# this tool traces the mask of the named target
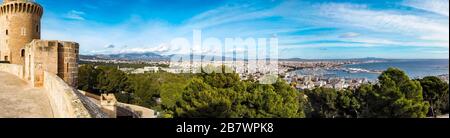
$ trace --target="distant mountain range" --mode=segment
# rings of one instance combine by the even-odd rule
[[[144,53],[131,53],[115,54],[111,54],[85,55],[80,55],[80,59],[83,60],[120,60],[139,61],[137,60],[143,61],[141,60],[148,61],[166,61],[171,60],[169,59],[175,55],[160,55],[156,53],[148,52]],[[365,61],[372,60],[387,60],[387,59],[371,57],[366,57],[368,58],[362,58],[342,59],[307,59],[297,58],[281,59],[278,60],[282,61],[327,61],[346,60],[356,60],[361,61],[361,60]],[[211,56],[202,56],[202,58],[215,59],[219,59],[232,60],[234,59],[229,57]],[[188,56],[186,55],[180,55],[183,56]]]
[[[155,53],[149,52],[145,53],[132,53],[116,54],[112,54],[106,55],[108,54],[88,55],[80,55],[80,59],[83,60],[120,60],[139,61],[167,61],[171,59],[174,55],[160,55]],[[233,59],[228,57],[214,56],[202,56],[203,59],[220,59],[231,60]],[[178,56],[190,56],[188,55],[177,55]]]
[[[146,52],[148,53],[131,53],[117,54],[113,54],[105,55],[107,54],[91,55],[80,55],[80,59],[83,60],[83,59],[86,60],[128,60],[132,61],[139,60],[169,60],[171,56],[165,56],[150,52]]]

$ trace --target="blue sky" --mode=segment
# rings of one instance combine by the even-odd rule
[[[81,54],[129,53],[134,52],[153,52],[163,54],[169,54],[173,52],[168,43],[176,37],[185,37],[192,38],[192,29],[201,29],[203,37],[215,37],[223,39],[229,37],[277,37],[279,41],[279,54],[281,58],[357,58],[370,57],[393,58],[449,58],[449,0],[443,0],[132,0],[36,0],[45,7],[45,14],[42,22],[43,32],[43,39],[77,41],[81,46]]]

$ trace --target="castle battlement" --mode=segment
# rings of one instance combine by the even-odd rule
[[[21,1],[17,1],[5,2],[0,6],[0,16],[4,14],[15,13],[23,13],[36,14],[40,16],[44,15],[43,14],[43,7],[38,4],[37,3],[25,0]]]

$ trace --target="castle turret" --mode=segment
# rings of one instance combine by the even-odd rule
[[[8,61],[13,64],[24,65],[25,55],[24,49],[25,45],[31,42],[35,39],[40,39],[41,35],[41,18],[43,14],[43,7],[32,0],[4,0],[0,7],[0,61]]]

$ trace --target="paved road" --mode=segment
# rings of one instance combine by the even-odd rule
[[[24,81],[15,76],[5,72],[0,72],[0,118],[49,118],[53,117],[51,107],[48,99],[43,89],[34,88],[29,85]]]

